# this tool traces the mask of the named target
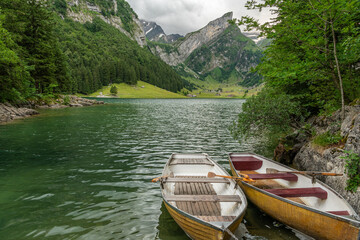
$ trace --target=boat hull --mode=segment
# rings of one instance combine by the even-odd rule
[[[265,213],[277,220],[304,233],[317,239],[326,239],[333,240],[344,239],[349,240],[360,239],[359,228],[346,221],[341,218],[334,217],[324,213],[294,202],[286,200],[286,199],[269,194],[247,183],[238,181],[239,186],[240,186],[249,200]],[[229,158],[232,175],[237,176],[237,173]]]
[[[185,232],[191,239],[198,240],[225,240],[230,239],[230,235],[222,230],[218,228],[214,228],[214,227],[200,220],[190,216],[180,211],[164,200],[165,206],[172,217],[175,221]],[[233,233],[237,229],[243,218],[245,213],[239,217],[227,228]]]
[[[228,172],[204,153],[200,154],[192,153],[173,153],[165,166],[162,175],[167,177],[160,179],[161,185],[162,197],[166,208],[172,217],[190,238],[197,240],[217,240],[230,239],[230,235],[237,229],[243,218],[247,205],[246,197],[242,190],[232,178],[224,178],[218,176],[230,176]],[[217,174],[217,177],[210,177],[209,173]]]

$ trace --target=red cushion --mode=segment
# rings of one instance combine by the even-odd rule
[[[254,157],[250,156],[243,156],[245,157],[239,156],[234,156],[236,157],[231,157],[231,160],[236,170],[240,171],[243,170],[257,170],[261,168],[263,163],[262,160],[260,160]]]
[[[347,214],[347,216],[351,214],[347,211],[326,211],[329,213],[336,215],[342,215],[346,216]]]
[[[319,187],[315,187],[313,188],[297,188],[277,189],[263,189],[266,191],[272,193],[281,197],[317,197],[321,199],[327,199],[327,192],[321,188]]]

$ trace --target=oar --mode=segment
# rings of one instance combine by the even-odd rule
[[[165,179],[169,177],[174,177],[174,175],[172,172],[171,174],[163,176],[158,177],[151,180],[153,182],[157,182],[162,179]]]
[[[316,181],[315,175],[330,176],[343,176],[343,174],[327,172],[308,171],[281,171],[276,169],[270,168],[266,168],[266,173],[292,173],[306,175],[304,174],[312,176],[312,183],[315,183]]]
[[[256,181],[250,178],[246,175],[248,177],[235,177],[222,175],[218,175],[213,172],[208,172],[208,173],[207,177],[209,178],[220,177],[232,179],[245,181],[248,182],[253,182]]]

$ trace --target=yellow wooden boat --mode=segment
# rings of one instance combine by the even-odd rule
[[[327,185],[318,181],[314,182],[312,177],[308,175],[294,173],[296,170],[264,157],[250,153],[231,153],[229,156],[230,165],[233,176],[241,176],[245,173],[250,178],[254,179],[256,182],[250,182],[238,181],[238,183],[246,194],[247,198],[263,211],[275,219],[316,239],[351,240],[360,240],[360,226],[359,217],[352,207],[337,193]]]
[[[165,166],[161,178],[159,178],[161,187],[163,200],[167,209],[172,217],[191,239],[212,240],[228,239],[234,237],[233,232],[237,229],[243,218],[247,205],[247,201],[245,196],[241,189],[225,170],[212,160],[211,160],[207,154],[172,154]],[[212,172],[218,175],[228,176],[230,178],[216,177],[208,177],[208,172]]]

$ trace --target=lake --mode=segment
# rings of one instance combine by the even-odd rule
[[[54,110],[42,110],[40,115],[0,126],[0,239],[92,239],[96,240],[109,239],[188,239],[186,235],[171,218],[162,203],[159,185],[151,182],[151,179],[161,175],[164,165],[172,153],[196,152],[209,154],[211,158],[228,170],[227,154],[231,152],[256,151],[250,142],[240,144],[231,137],[228,128],[236,118],[244,101],[235,99],[106,99],[107,105],[78,108],[70,108]],[[245,230],[244,239],[297,239],[301,236],[267,216],[250,204],[242,225],[236,233],[240,237]]]

